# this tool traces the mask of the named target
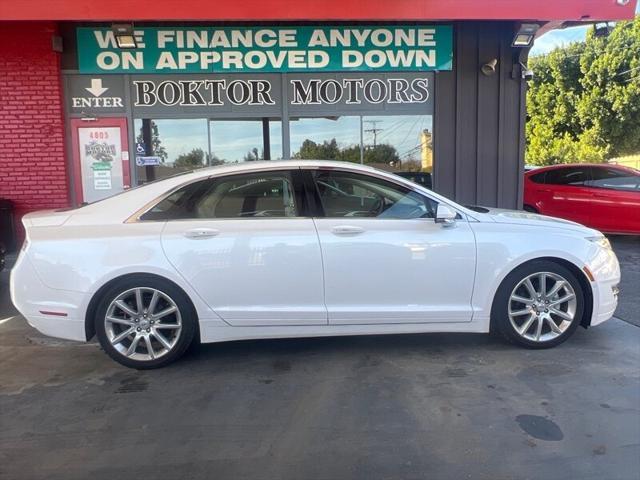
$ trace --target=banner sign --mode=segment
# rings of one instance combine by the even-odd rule
[[[240,27],[143,27],[134,30],[137,49],[118,49],[114,34],[110,28],[78,27],[77,32],[78,65],[80,73],[213,73],[270,72],[413,71],[452,70],[452,29],[451,25],[381,26],[358,26],[325,27],[303,26],[274,27],[268,26]]]

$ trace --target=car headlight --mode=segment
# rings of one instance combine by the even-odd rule
[[[587,237],[587,240],[597,244],[601,247],[607,249],[612,249],[609,239],[604,236],[595,236],[593,237]]]

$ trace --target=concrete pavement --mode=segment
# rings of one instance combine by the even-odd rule
[[[47,338],[30,328],[20,316],[0,324],[0,478],[5,479],[248,479],[565,479],[640,479],[640,328],[616,319],[587,331],[580,329],[570,341],[552,350],[532,351],[516,348],[488,335],[446,334],[231,342],[194,348],[182,361],[162,370],[143,372],[126,369],[111,361],[95,344],[80,344]],[[0,274],[0,320],[10,316],[6,273]],[[623,300],[634,289],[623,287]]]

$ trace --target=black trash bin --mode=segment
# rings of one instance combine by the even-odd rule
[[[14,220],[14,206],[13,202],[7,199],[0,199],[0,244],[4,245],[7,251],[14,251],[16,247],[16,234]]]

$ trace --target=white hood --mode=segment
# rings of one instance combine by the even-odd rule
[[[569,220],[532,213],[524,211],[482,207],[489,211],[483,214],[483,217],[487,217],[492,221],[499,223],[523,225],[551,227],[560,228],[577,232],[583,234],[596,236],[601,234],[596,230],[584,226],[578,223]]]

